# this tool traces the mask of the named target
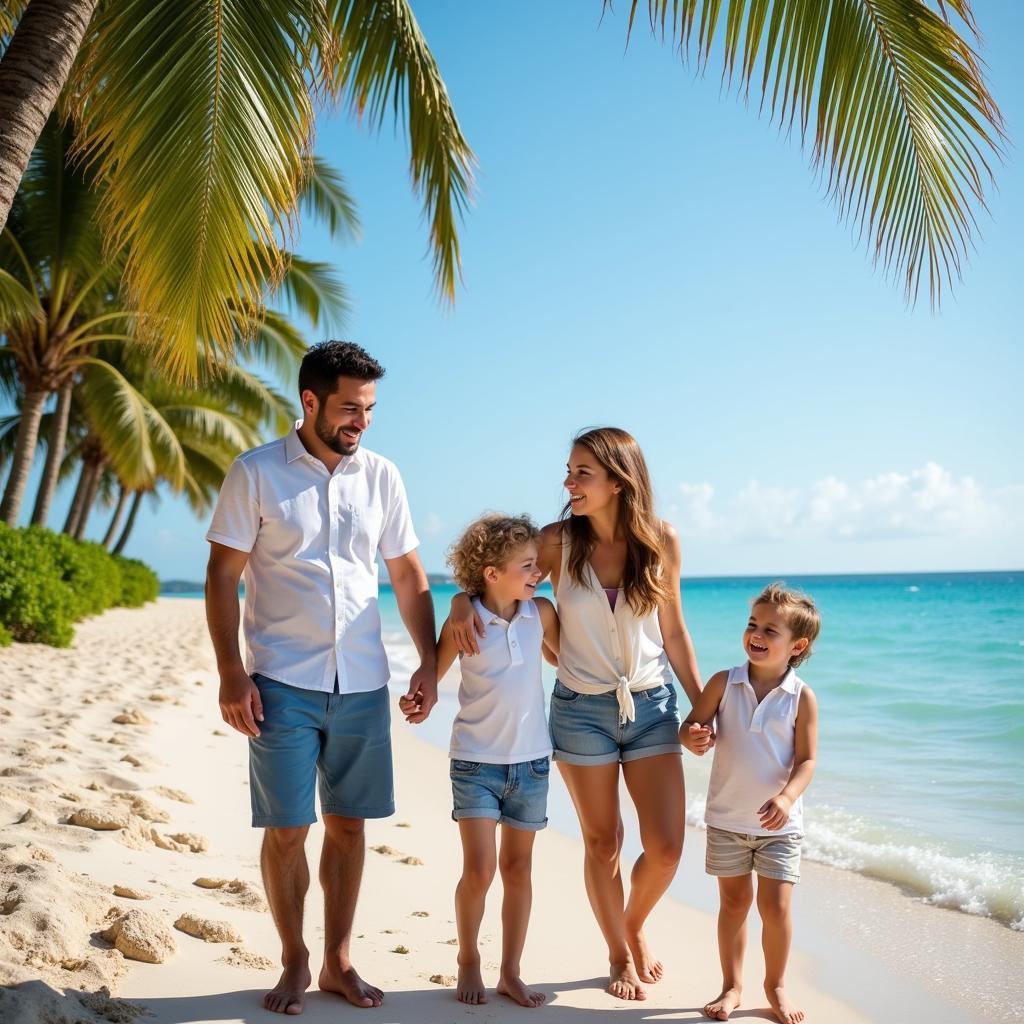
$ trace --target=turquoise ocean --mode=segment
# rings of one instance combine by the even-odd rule
[[[823,628],[812,657],[799,672],[817,694],[820,707],[819,754],[815,779],[805,798],[806,858],[891,882],[913,896],[931,904],[993,918],[1018,931],[1024,931],[1024,572],[788,577],[787,582],[813,596],[822,614]],[[683,580],[684,611],[704,678],[742,661],[741,639],[750,600],[769,581],[768,577]],[[382,586],[379,608],[396,690],[405,686],[417,659],[401,624],[393,592]],[[689,823],[701,828],[710,760],[685,755]],[[455,686],[444,686],[437,712],[419,730],[425,739],[445,749],[456,704]],[[446,617],[455,586],[432,586],[439,624]],[[549,692],[555,671],[544,666]]]
[[[787,582],[812,596],[822,613],[823,629],[814,653],[799,672],[817,694],[820,707],[820,748],[815,779],[805,799],[805,856],[815,861],[893,882],[912,895],[939,906],[991,917],[1024,932],[1024,572],[790,577]],[[704,678],[742,661],[741,637],[750,601],[770,578],[685,579],[682,587],[685,615]],[[402,628],[393,593],[382,587],[380,609],[396,687],[404,686],[415,657]],[[710,761],[685,755],[689,823],[701,827]],[[434,727],[422,730],[426,739],[445,747],[456,696],[447,685]],[[446,617],[454,585],[432,587],[439,623]],[[549,691],[555,676],[552,668],[545,673]]]

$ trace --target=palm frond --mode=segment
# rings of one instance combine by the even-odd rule
[[[234,314],[238,321],[239,338],[250,339],[246,343],[247,354],[274,371],[281,379],[295,380],[299,364],[308,347],[307,342],[299,329],[276,310],[264,310],[261,316],[247,315],[243,310],[235,309]]]
[[[344,286],[328,263],[312,261],[291,253],[286,253],[287,267],[277,289],[285,298],[290,311],[304,314],[315,327],[333,328],[344,324],[350,311],[350,304]]]
[[[4,333],[13,328],[26,326],[44,319],[45,314],[36,295],[22,284],[17,278],[6,270],[0,268],[0,333]]]
[[[236,336],[231,307],[240,294],[248,306],[257,307],[266,284],[261,270],[283,271],[278,251],[290,235],[313,124],[313,112],[308,93],[308,23],[321,16],[318,0],[213,0],[202,5],[169,0],[124,0],[101,7],[73,80],[81,152],[106,185],[100,214],[115,247],[129,249],[125,279],[155,346],[175,375],[194,380],[198,370],[196,337],[213,357],[231,353]]]
[[[299,195],[299,206],[301,214],[315,217],[326,225],[332,237],[350,240],[358,238],[361,228],[354,201],[349,192],[344,177],[322,158],[308,155],[303,159],[304,175],[303,182]]]
[[[813,124],[812,159],[840,213],[868,243],[874,260],[903,285],[908,301],[916,301],[925,267],[933,305],[961,271],[977,230],[975,209],[985,207],[985,191],[993,182],[989,160],[1001,155],[1004,122],[984,78],[981,62],[972,44],[977,32],[969,0],[916,0],[647,0],[651,31],[667,36],[706,66],[721,32],[725,79],[758,90],[772,120],[809,138]],[[631,30],[641,0],[632,0],[628,24]],[[963,34],[952,24],[947,7],[962,21]]]
[[[347,95],[355,111],[378,129],[391,109],[397,121],[404,120],[410,141],[411,172],[415,190],[422,196],[429,225],[435,277],[441,296],[452,302],[461,268],[458,224],[472,196],[474,156],[461,130],[438,67],[406,0],[325,0],[338,59],[332,73],[334,89]]]

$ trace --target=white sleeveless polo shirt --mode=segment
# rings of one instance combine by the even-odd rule
[[[551,756],[552,748],[546,720],[542,675],[543,624],[535,601],[521,601],[512,620],[507,622],[484,607],[478,598],[473,597],[473,607],[486,626],[485,637],[478,637],[479,654],[460,657],[461,681],[458,694],[460,707],[453,724],[449,756],[454,759],[491,764],[514,764]]]
[[[561,566],[556,595],[560,626],[559,681],[569,689],[585,694],[616,693],[621,723],[635,720],[635,706],[632,693],[671,683],[672,677],[656,611],[638,618],[623,593],[617,600],[613,611],[590,562],[586,562],[586,573],[591,586],[579,586],[571,578],[567,567],[569,544],[563,544]]]
[[[716,742],[707,799],[705,819],[707,825],[735,833],[764,836],[803,832],[802,796],[793,803],[787,824],[778,830],[766,830],[761,825],[758,810],[766,801],[780,793],[789,781],[795,759],[795,726],[803,682],[791,667],[779,685],[769,692],[759,704],[748,676],[747,663],[730,670],[716,718]]]

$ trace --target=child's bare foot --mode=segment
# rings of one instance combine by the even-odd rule
[[[607,990],[612,995],[624,1000],[646,1000],[646,993],[631,961],[618,964],[612,964],[610,970],[610,978]]]
[[[307,962],[297,964],[285,967],[276,987],[265,994],[263,1001],[263,1007],[273,1012],[294,1015],[302,1014],[304,1006],[304,993],[312,981]]]
[[[765,984],[765,992],[772,1009],[781,1024],[798,1024],[805,1019],[804,1011],[793,1006],[790,1002],[782,986],[773,987]]]
[[[325,961],[318,980],[318,987],[323,991],[339,994],[354,1006],[362,1008],[378,1007],[382,1005],[384,996],[381,990],[364,981],[350,964],[346,969],[337,963],[329,964]]]
[[[497,992],[512,999],[520,1005],[527,1008],[535,1008],[540,1006],[544,1003],[546,998],[545,994],[528,988],[517,974],[502,972],[496,987]]]
[[[457,998],[460,1002],[471,1005],[475,1005],[487,1003],[487,996],[481,973],[479,959],[471,963],[459,965],[457,984]]]
[[[662,962],[654,957],[647,946],[645,937],[642,930],[638,930],[628,936],[628,944],[633,956],[637,974],[641,981],[650,984],[655,983],[661,979],[664,971]]]
[[[738,987],[728,987],[713,1001],[703,1006],[703,1011],[706,1016],[715,1020],[728,1020],[730,1015],[740,1004],[741,993]]]

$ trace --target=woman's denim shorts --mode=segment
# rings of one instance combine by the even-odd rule
[[[669,684],[634,692],[635,720],[621,725],[617,698],[614,692],[594,695],[577,693],[556,680],[550,704],[549,724],[555,759],[574,765],[601,765],[629,761],[669,753],[682,754],[678,733],[680,722],[675,688]]]
[[[466,818],[487,818],[524,831],[538,831],[547,825],[546,808],[549,782],[550,760],[545,757],[529,761],[510,764],[492,764],[456,759],[450,761],[450,775],[452,783],[454,806],[452,817],[456,821]]]

